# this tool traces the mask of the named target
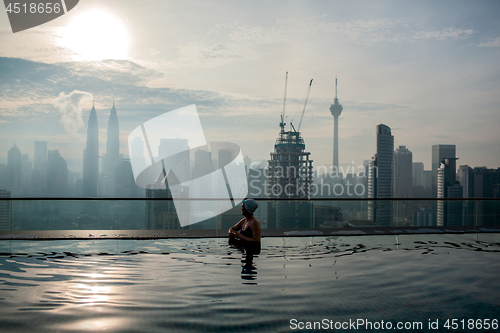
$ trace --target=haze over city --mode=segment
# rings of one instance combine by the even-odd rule
[[[189,0],[179,1],[69,0],[3,0],[0,17],[0,332],[73,332],[95,330],[110,332],[281,332],[297,330],[458,332],[498,330],[500,283],[500,1],[430,0],[307,0],[255,1]]]
[[[339,165],[361,165],[375,153],[375,126],[382,123],[391,127],[396,147],[404,144],[413,152],[413,161],[423,162],[428,171],[431,167],[431,146],[437,144],[456,144],[457,165],[485,166],[496,169],[500,164],[500,135],[498,131],[500,32],[497,15],[500,5],[496,2],[412,2],[237,2],[188,2],[176,3],[105,1],[86,0],[75,9],[52,22],[12,35],[6,12],[0,15],[0,163],[6,163],[7,151],[15,144],[33,160],[33,141],[47,141],[49,150],[57,149],[68,162],[68,169],[81,172],[88,117],[94,100],[99,126],[100,153],[106,152],[106,131],[109,114],[114,100],[120,123],[120,153],[128,156],[127,137],[132,130],[154,116],[191,104],[196,104],[207,141],[229,141],[240,145],[244,154],[255,160],[268,160],[279,130],[279,118],[282,111],[285,73],[289,72],[286,114],[286,124],[299,122],[310,79],[314,79],[301,130],[315,167],[332,165],[333,118],[329,110],[334,97],[335,76],[338,76],[338,97],[344,109],[339,120]]]

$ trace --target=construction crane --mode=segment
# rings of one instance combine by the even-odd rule
[[[285,124],[286,126],[285,119],[285,112],[286,96],[287,86],[288,72],[286,72],[285,87],[284,96],[283,109],[281,117],[280,128],[281,126],[281,131],[284,132]]]
[[[307,103],[308,99],[312,84],[313,80],[312,78],[310,81],[310,83],[308,89],[307,95],[306,97],[304,107],[301,116],[298,128],[296,132],[299,132],[300,130],[301,125],[306,108]]]

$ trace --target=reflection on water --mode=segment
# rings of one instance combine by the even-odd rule
[[[293,318],[302,321],[320,321],[325,318],[338,321],[361,318],[386,321],[409,320],[426,322],[430,319],[465,318],[500,318],[498,303],[500,286],[500,234],[422,235],[343,237],[263,238],[262,253],[254,259],[254,270],[241,272],[242,253],[228,247],[225,239],[55,241],[42,242],[24,241],[0,241],[0,324],[3,332],[74,332],[104,330],[115,332],[218,331],[290,331],[289,321]]]

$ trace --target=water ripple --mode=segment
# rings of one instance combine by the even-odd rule
[[[287,238],[263,239],[262,254],[255,259],[256,269],[250,274],[241,274],[241,253],[228,247],[224,239],[140,241],[115,244],[114,251],[108,244],[77,244],[69,251],[56,242],[43,242],[38,249],[32,243],[11,243],[12,252],[4,250],[0,261],[0,324],[4,332],[62,332],[96,330],[137,332],[194,331],[290,331],[289,320],[293,318],[305,321],[321,320],[325,318],[340,320],[363,318],[374,320],[401,320],[405,318],[426,322],[433,318],[500,318],[498,303],[500,284],[499,243],[497,238],[478,240],[476,236],[408,235],[397,239],[393,236]]]

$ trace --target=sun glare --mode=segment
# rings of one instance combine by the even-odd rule
[[[127,30],[120,20],[111,14],[100,10],[95,10],[82,13],[74,18],[67,27],[61,29],[61,46],[70,49],[75,60],[88,61],[94,61],[108,59],[123,59],[127,58],[130,41],[129,35]]]

